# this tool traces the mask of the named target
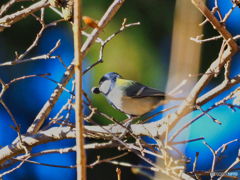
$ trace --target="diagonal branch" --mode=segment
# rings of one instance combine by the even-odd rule
[[[32,0],[11,0],[6,4],[2,5],[2,7],[0,9],[0,16],[1,18],[3,14],[6,13],[6,12],[13,4],[17,2],[28,1],[34,1]]]
[[[49,0],[42,0],[32,5],[31,6],[20,11],[18,11],[10,15],[7,15],[1,18],[0,19],[0,25],[8,25],[8,26],[13,24],[25,18],[31,14],[41,9],[42,8],[47,7],[51,4],[47,1]],[[7,27],[1,26],[0,27],[0,32],[4,30]]]
[[[61,128],[53,127],[55,128],[51,128],[45,131],[42,131],[34,135],[26,137],[27,136],[22,135],[22,140],[27,148],[29,150],[35,146],[46,143],[51,142],[57,141],[65,139],[75,138],[76,136],[76,132],[70,128],[68,127]],[[6,146],[0,150],[0,164],[3,164],[4,162],[17,155],[24,153],[24,149],[20,142],[17,140],[18,141],[14,141],[11,145]]]
[[[188,114],[193,111],[198,97],[202,91],[214,76],[215,75],[216,75],[215,71],[216,69],[219,74],[219,70],[224,66],[227,61],[231,59],[234,54],[238,51],[238,47],[236,43],[231,35],[226,29],[216,18],[209,10],[201,0],[192,0],[192,2],[202,13],[210,22],[213,26],[223,37],[228,45],[228,48],[221,54],[219,56],[211,65],[205,73],[194,87],[188,96],[175,113],[171,114],[171,119],[170,117],[169,126],[170,130],[172,130],[175,126],[180,120],[180,119]],[[159,128],[158,135],[159,136],[163,139],[165,138],[166,130],[167,129],[166,124],[161,123],[163,125]],[[166,122],[168,118],[165,118],[160,121],[162,121]]]
[[[219,21],[211,12],[202,1],[203,0],[192,0],[192,2],[199,10],[208,20],[212,25],[214,29],[216,29],[223,37],[227,42],[230,38],[230,42],[229,40],[228,44],[232,49],[235,53],[238,49],[238,47],[236,43],[233,39],[231,34],[227,31],[225,26],[220,22]]]
[[[240,84],[240,75],[238,75],[228,81],[226,80],[224,80],[221,84],[214,88],[210,91],[203,95],[199,98],[198,97],[197,104],[198,105],[200,106],[206,103],[212,99],[219,95],[223,92],[238,84],[239,82]]]
[[[115,14],[119,8],[120,8],[124,1],[125,0],[115,0],[102,18],[98,25],[102,28],[98,29],[94,29],[93,31],[82,47],[81,50],[82,54],[82,58],[84,58],[92,45],[93,45],[95,41],[99,35],[101,31],[101,29],[104,29],[107,24]],[[37,132],[43,123],[45,119],[46,119],[53,108],[58,99],[64,90],[58,86],[56,88],[49,99],[44,106],[35,119],[31,126],[28,128],[27,133],[29,134],[33,134],[37,133]],[[74,73],[74,65],[75,61],[73,59],[73,61],[69,67],[68,66],[69,71],[66,71],[63,76],[60,82],[61,85],[65,87],[71,78]]]

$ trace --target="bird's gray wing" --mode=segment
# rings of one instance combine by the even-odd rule
[[[132,84],[126,88],[126,95],[129,97],[135,98],[150,97],[158,96],[158,97],[160,96],[165,97],[169,95],[167,95],[163,92],[153,88],[146,86],[134,81],[128,84]]]

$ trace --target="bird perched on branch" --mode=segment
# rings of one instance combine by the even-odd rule
[[[93,20],[93,19],[87,16],[82,16],[83,21],[85,22],[86,26],[82,28],[82,31],[86,30],[89,26],[90,27],[94,29],[94,28],[101,29],[98,25],[98,21],[97,20]]]
[[[113,72],[109,72],[102,77],[99,82],[99,87],[93,87],[92,90],[93,93],[96,94],[102,93],[105,97],[111,106],[120,111],[124,113],[130,118],[136,116],[140,116],[145,114],[157,108],[158,106],[166,104],[171,100],[183,100],[183,98],[175,98],[162,92],[158,90],[144,85],[132,80],[128,80],[123,78],[122,76],[117,73]]]

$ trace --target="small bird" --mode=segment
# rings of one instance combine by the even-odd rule
[[[182,98],[175,98],[162,92],[158,90],[144,85],[132,80],[128,80],[123,78],[122,76],[117,73],[113,72],[109,72],[102,77],[99,82],[99,87],[92,87],[92,93],[97,94],[102,93],[105,97],[111,106],[120,111],[126,114],[129,118],[143,115],[157,108],[158,106],[166,104],[171,100],[182,100]]]
[[[85,22],[86,26],[82,28],[82,31],[86,30],[89,26],[90,27],[94,29],[95,28],[100,29],[100,27],[98,25],[98,21],[94,20],[91,18],[87,16],[82,16],[83,21]]]

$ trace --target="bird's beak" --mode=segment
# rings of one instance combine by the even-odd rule
[[[101,93],[98,87],[94,87],[91,89],[92,93],[97,94]]]

